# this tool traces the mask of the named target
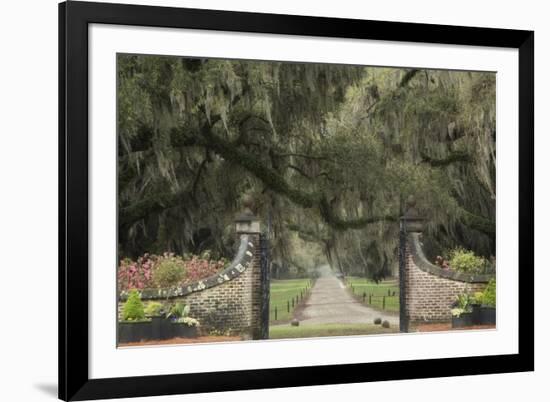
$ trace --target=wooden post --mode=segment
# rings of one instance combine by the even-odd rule
[[[277,307],[275,306],[274,314],[275,316],[275,321],[277,321],[277,317],[278,313],[277,315],[278,311],[277,313]]]
[[[289,314],[290,310],[290,303],[287,299],[287,311]]]
[[[382,305],[382,309],[385,309],[386,300],[386,296],[383,296]]]
[[[372,294],[369,294],[369,305],[373,304],[372,303]]]

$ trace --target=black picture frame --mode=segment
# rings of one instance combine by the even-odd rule
[[[534,370],[534,100],[534,32],[515,30],[328,18],[130,5],[70,1],[59,5],[59,398],[66,400],[79,400],[176,394],[390,380],[528,371]],[[207,30],[347,38],[513,48],[519,50],[519,238],[519,342],[517,354],[320,366],[98,379],[89,379],[88,319],[88,279],[88,25],[92,23],[157,27],[188,28]]]

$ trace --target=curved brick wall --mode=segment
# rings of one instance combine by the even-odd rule
[[[190,316],[198,319],[206,332],[213,329],[247,335],[252,338],[258,331],[260,324],[261,292],[260,273],[261,275],[259,248],[259,234],[253,233],[240,234],[240,244],[237,254],[231,263],[217,274],[205,279],[174,289],[148,289],[141,292],[142,300],[146,303],[151,300],[162,302],[169,304],[180,301],[190,306]],[[119,312],[127,296],[127,292],[119,295]]]
[[[459,294],[466,292],[472,294],[479,291],[483,291],[491,275],[470,275],[443,269],[430,263],[424,255],[419,239],[420,233],[409,233],[407,237],[407,244],[405,256],[405,284],[407,288],[405,292],[405,301],[407,316],[412,323],[423,322],[445,322],[451,320],[451,306]]]

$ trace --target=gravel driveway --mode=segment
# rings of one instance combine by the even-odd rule
[[[300,325],[317,324],[345,324],[368,323],[372,324],[374,319],[379,317],[383,320],[388,320],[393,327],[399,325],[399,319],[398,315],[385,313],[371,308],[362,304],[354,299],[349,293],[341,281],[332,274],[318,278],[312,290],[309,298],[304,308],[299,311],[296,318],[300,321]]]

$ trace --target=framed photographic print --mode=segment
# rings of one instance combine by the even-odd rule
[[[59,277],[59,398],[78,400],[525,371],[534,370],[533,152],[534,80],[534,32],[525,31],[69,1],[59,5],[60,248]]]

